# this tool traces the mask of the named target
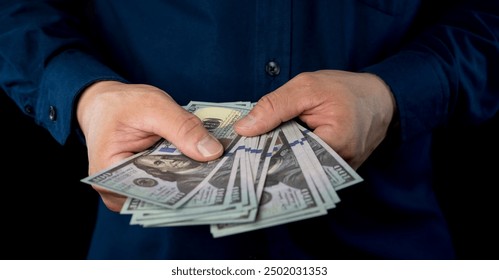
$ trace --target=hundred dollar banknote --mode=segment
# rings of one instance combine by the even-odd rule
[[[337,191],[362,181],[361,177],[332,149],[321,139],[311,131],[294,121],[288,121],[272,131],[256,137],[244,137],[237,135],[233,129],[233,124],[250,111],[254,104],[244,101],[220,103],[193,101],[183,107],[201,119],[204,125],[224,146],[225,151],[222,157],[214,161],[203,163],[194,161],[185,156],[171,143],[164,139],[146,151],[137,154],[105,170],[81,180],[86,183],[102,187],[129,196],[120,213],[131,215],[130,224],[148,227],[161,227],[210,224],[210,231],[215,238],[297,221],[327,214],[328,210],[335,208],[340,199]]]
[[[234,152],[236,145],[242,138],[233,131],[233,124],[239,119],[248,113],[249,109],[239,106],[233,107],[219,106],[215,107],[211,105],[194,103],[185,106],[187,110],[200,118],[205,126],[222,144],[227,154],[216,160],[204,163],[195,161],[182,154],[174,145],[164,139],[153,147],[135,155],[107,169],[82,179],[82,182],[101,187],[127,196],[132,197],[166,208],[176,209],[185,203],[204,187],[211,188],[207,185],[209,179]],[[219,190],[212,190],[210,199],[217,199],[212,196],[221,196]]]

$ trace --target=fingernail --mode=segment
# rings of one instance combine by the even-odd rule
[[[238,121],[237,124],[238,127],[240,128],[247,129],[252,127],[256,123],[256,119],[252,116],[250,115],[248,115]]]
[[[202,155],[206,157],[210,157],[216,154],[223,152],[223,146],[210,134],[206,135],[201,141],[198,142],[197,147],[199,151]]]

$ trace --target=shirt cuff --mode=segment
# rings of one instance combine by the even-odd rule
[[[449,94],[449,84],[442,68],[435,58],[429,54],[422,53],[414,51],[404,51],[379,63],[363,69],[363,71],[375,74],[381,78],[390,88],[395,98],[397,111],[394,115],[398,117],[400,135],[403,141],[407,141],[421,134],[427,133],[445,120],[447,112],[446,106]]]
[[[41,85],[39,98],[36,107],[36,112],[35,116],[36,122],[47,129],[51,134],[60,144],[64,144],[73,130],[78,130],[76,118],[76,103],[81,92],[92,83],[103,80],[114,80],[126,82],[125,79],[120,76],[93,57],[85,53],[74,51],[66,51],[53,58],[47,66],[43,76]],[[73,123],[76,127],[71,127]]]

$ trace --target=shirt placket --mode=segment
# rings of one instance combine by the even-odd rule
[[[256,2],[256,27],[255,32],[256,36],[255,45],[255,70],[256,84],[254,96],[256,100],[263,95],[272,91],[279,87],[290,79],[291,45],[291,33],[292,23],[291,19],[292,5],[292,1],[261,0]]]

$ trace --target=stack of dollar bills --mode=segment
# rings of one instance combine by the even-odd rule
[[[163,139],[149,149],[135,155],[107,169],[82,179],[82,182],[101,187],[128,197],[120,213],[131,216],[130,224],[146,227],[162,227],[196,225],[210,225],[210,231],[215,238],[269,227],[324,215],[340,201],[337,191],[362,181],[361,177],[329,146],[309,130],[294,121],[288,121],[272,131],[263,135],[254,137],[243,137],[233,131],[233,124],[248,113],[254,104],[249,102],[216,103],[193,101],[183,107],[201,119],[205,127],[221,142],[225,149],[223,156],[210,162],[197,162],[184,155],[171,143]]]

